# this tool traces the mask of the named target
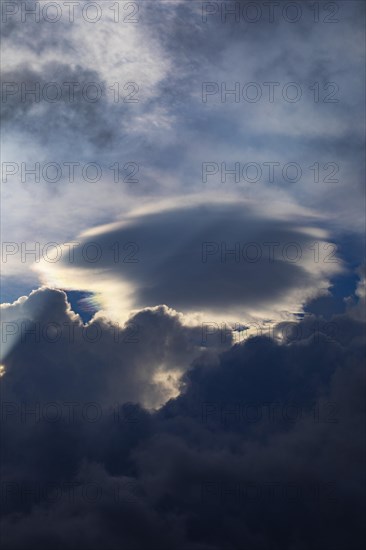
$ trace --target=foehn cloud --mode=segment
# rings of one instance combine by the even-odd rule
[[[306,300],[327,292],[330,278],[343,269],[335,247],[326,232],[309,224],[310,213],[305,211],[281,218],[278,214],[271,214],[251,202],[213,201],[209,202],[197,201],[193,203],[175,200],[175,206],[165,204],[153,209],[136,211],[120,222],[94,228],[61,248],[58,262],[43,261],[36,266],[45,284],[62,288],[72,288],[95,292],[102,307],[113,319],[124,320],[132,310],[164,304],[189,316],[244,322],[254,318],[280,320],[299,312]]]

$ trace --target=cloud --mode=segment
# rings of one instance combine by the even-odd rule
[[[253,338],[222,353],[219,359],[197,358],[186,372],[182,393],[155,412],[148,412],[138,404],[124,404],[127,380],[131,391],[129,364],[134,352],[118,352],[125,379],[117,378],[110,345],[103,348],[103,355],[88,352],[86,344],[77,340],[74,346],[53,344],[51,357],[46,345],[18,343],[10,354],[3,395],[3,439],[6,443],[3,458],[3,500],[2,541],[5,549],[58,546],[74,549],[82,545],[95,550],[102,545],[111,549],[148,547],[205,550],[233,549],[245,545],[256,550],[320,548],[324,542],[339,550],[346,546],[356,550],[362,548],[364,453],[363,440],[365,323],[346,313],[331,318],[338,331],[331,331],[320,317],[307,316],[280,342],[264,337]],[[164,323],[175,324],[176,332],[163,331],[178,357],[187,344],[187,332],[167,311],[142,311],[146,341],[140,348],[139,369],[144,371],[161,352],[160,332],[156,330],[156,316]],[[29,298],[29,305],[46,297],[54,312],[56,301],[62,318],[63,293],[42,289]],[[74,402],[75,417],[69,417],[65,403]],[[47,320],[47,307],[36,316]],[[96,418],[94,406],[99,405],[103,414]],[[110,381],[115,392],[104,393]],[[89,410],[82,415],[82,406],[89,402]],[[14,452],[23,446],[25,455]],[[119,407],[113,404],[119,393]],[[139,382],[147,385],[143,375]],[[154,315],[154,323],[147,322]],[[134,396],[141,399],[143,392]]]
[[[203,343],[201,325],[185,326],[182,315],[164,306],[143,309],[129,318],[125,324],[113,323],[99,313],[84,325],[79,316],[72,311],[64,292],[44,288],[32,292],[29,297],[23,297],[12,304],[1,305],[2,323],[3,360],[8,378],[14,378],[12,384],[24,387],[28,400],[37,395],[40,399],[78,399],[81,389],[85,398],[111,403],[117,400],[138,402],[149,408],[159,406],[179,391],[182,374],[193,359],[203,353],[207,346],[214,352],[215,347],[224,348],[218,336]],[[230,345],[231,340],[229,336],[226,340],[226,346]]]
[[[3,202],[6,207],[4,240],[15,242],[64,242],[91,227],[113,221],[137,206],[167,197],[177,200],[185,193],[210,193],[214,180],[202,183],[202,162],[226,163],[229,168],[236,162],[258,162],[263,170],[263,178],[256,184],[241,181],[238,186],[230,179],[218,188],[219,194],[238,200],[251,197],[259,202],[284,201],[316,211],[327,227],[363,233],[362,219],[364,167],[362,152],[362,124],[364,108],[362,95],[363,53],[360,36],[363,32],[361,3],[339,3],[338,24],[325,24],[322,19],[330,12],[323,8],[319,24],[314,22],[314,13],[306,3],[299,3],[303,16],[294,25],[283,19],[281,6],[277,7],[274,23],[268,21],[269,8],[261,5],[262,17],[256,24],[229,19],[224,24],[219,13],[203,22],[201,5],[192,3],[150,5],[146,2],[139,5],[139,21],[135,24],[113,21],[113,11],[106,7],[99,22],[92,24],[81,17],[82,5],[75,8],[75,22],[70,24],[66,6],[62,19],[53,25],[43,19],[35,24],[30,16],[24,24],[19,13],[4,22],[4,59],[12,62],[3,64],[3,81],[23,82],[30,86],[55,82],[61,85],[69,81],[96,81],[105,92],[99,103],[86,102],[79,92],[75,102],[22,101],[20,92],[2,103],[7,140],[3,147],[3,162],[25,163],[30,170],[36,164],[79,162],[81,166],[96,161],[103,171],[101,180],[93,184],[83,179],[80,168],[73,183],[69,183],[65,167],[61,180],[54,184],[44,181],[22,183],[20,171],[3,186]],[[252,81],[262,85],[264,99],[257,103],[222,101],[219,92],[206,104],[202,102],[202,85],[205,81],[225,84],[229,90],[237,82],[242,86]],[[118,162],[122,166],[128,162],[136,162],[140,166],[137,185],[115,184],[110,166]],[[122,85],[127,81],[136,82],[140,87],[138,104],[115,103],[110,86],[117,82]],[[319,83],[321,93],[328,93],[327,82],[337,82],[339,103],[313,102],[313,91],[308,88],[315,83]],[[297,104],[284,101],[281,90],[288,81],[301,85],[303,96]],[[27,278],[28,266],[9,263],[3,267],[8,287],[13,279]],[[300,182],[282,181],[282,169],[289,161],[301,165],[302,175]],[[265,162],[280,162],[279,176],[271,184],[266,176]],[[267,99],[268,89],[262,84],[269,81],[279,82],[277,100],[271,104]],[[337,163],[336,183],[324,181],[331,171],[327,163]],[[319,162],[320,180],[316,183],[311,168]]]
[[[63,548],[189,550],[325,550],[358,550],[364,547],[365,307],[364,245],[363,68],[364,6],[361,2],[262,4],[259,22],[221,18],[229,3],[172,2],[138,2],[138,21],[130,25],[123,19],[132,3],[115,19],[117,2],[99,2],[103,17],[93,25],[80,15],[89,2],[77,2],[75,22],[69,23],[66,5],[59,23],[21,21],[22,1],[7,3],[18,13],[2,19],[3,51],[2,81],[33,86],[78,81],[76,101],[22,100],[20,89],[1,102],[6,139],[2,147],[3,162],[17,163],[18,171],[2,183],[3,239],[17,250],[3,262],[5,296],[22,296],[1,306],[3,359],[0,368],[2,438],[1,545],[6,550]],[[99,311],[86,323],[72,310],[64,290],[91,292]],[[31,253],[24,259],[24,251],[52,242],[61,248],[62,260],[35,262]],[[115,82],[139,85],[138,103],[115,102]],[[114,181],[116,162],[122,174],[128,162],[138,165],[137,182]],[[79,89],[90,80],[101,85],[102,96],[98,102],[86,101]],[[255,82],[262,94],[258,103],[244,100],[242,91],[247,82]],[[43,177],[42,168],[51,161],[64,168],[58,182]],[[242,177],[245,163],[257,163],[262,175],[255,183]],[[81,168],[97,162],[103,176],[96,182],[87,181]],[[291,102],[282,92],[291,81],[302,91],[299,102]],[[39,161],[42,180],[24,179],[21,166],[32,169]],[[287,163],[296,163],[301,172],[300,180],[285,178]],[[215,93],[202,101],[202,82],[215,82]],[[240,84],[240,101],[220,95]],[[301,10],[301,19],[291,24],[282,13]],[[80,163],[72,182],[64,163]],[[204,181],[203,162],[219,168]],[[240,181],[224,171],[240,163]],[[217,12],[203,21],[201,9],[213,5]],[[266,82],[276,82],[274,102],[269,100]],[[269,178],[266,163],[278,163],[274,178]],[[234,4],[237,10],[256,9],[245,1]],[[72,261],[67,244],[77,240]],[[325,22],[335,9],[337,22]],[[273,7],[276,17],[269,23],[268,14]],[[338,102],[327,102],[333,90]],[[32,0],[26,7],[44,7]]]
[[[38,268],[45,283],[65,288],[71,284],[98,294],[107,313],[122,318],[128,310],[156,306],[162,304],[187,314],[202,314],[207,319],[245,321],[252,317],[278,319],[283,315],[300,312],[305,299],[325,291],[329,283],[329,277],[342,271],[342,264],[336,253],[336,247],[329,242],[326,232],[311,226],[305,213],[296,217],[296,224],[287,213],[286,220],[250,202],[212,201],[203,200],[199,204],[195,196],[192,204],[188,201],[169,207],[158,206],[150,212],[132,214],[119,223],[91,230],[79,238],[72,257],[67,252],[66,247],[60,261],[56,263],[42,261]],[[93,248],[96,261],[91,263],[87,250]]]

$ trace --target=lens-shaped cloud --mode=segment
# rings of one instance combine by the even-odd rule
[[[278,215],[270,214],[248,202],[217,202],[191,204],[177,201],[174,206],[132,214],[121,222],[97,228],[85,233],[71,245],[63,247],[60,262],[43,261],[37,268],[41,271],[45,283],[65,288],[73,287],[94,292],[100,296],[102,306],[113,316],[123,318],[129,309],[139,309],[163,304],[186,314],[202,314],[210,319],[245,320],[255,317],[275,319],[301,311],[305,300],[325,292],[329,284],[329,277],[343,269],[335,251],[337,247],[329,242],[325,231],[312,227],[305,215],[296,217],[296,222],[290,214],[284,220]]]

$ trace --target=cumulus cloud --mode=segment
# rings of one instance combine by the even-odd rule
[[[333,331],[320,317],[310,316],[286,332],[281,344],[267,337],[252,338],[225,351],[219,359],[198,357],[186,372],[181,394],[153,413],[141,407],[145,392],[133,392],[133,379],[146,387],[146,372],[162,351],[156,316],[164,323],[164,341],[169,340],[176,358],[185,356],[192,335],[165,311],[142,311],[142,330],[147,341],[140,348],[139,374],[128,366],[135,354],[112,345],[91,354],[79,337],[73,346],[64,341],[61,346],[18,342],[8,358],[8,372],[3,378],[3,440],[7,442],[3,459],[2,493],[3,503],[2,538],[5,549],[47,547],[52,544],[66,547],[111,548],[174,547],[193,550],[216,550],[247,545],[257,550],[319,548],[326,542],[334,548],[362,548],[364,453],[363,440],[364,416],[364,323],[346,314],[332,317]],[[65,296],[61,292],[42,290],[28,298],[28,306],[40,299],[59,304],[60,322],[65,316]],[[41,307],[35,318],[48,319],[47,308]],[[134,405],[123,400],[132,398],[139,402]],[[113,355],[120,357],[117,370]],[[25,455],[14,452],[23,446]],[[175,327],[170,333],[165,323]],[[118,407],[113,401],[120,396]]]
[[[23,297],[12,304],[1,305],[2,323],[3,362],[9,379],[15,376],[14,383],[26,388],[27,398],[32,399],[35,395],[42,399],[58,400],[63,398],[78,399],[80,388],[87,399],[111,403],[118,400],[139,402],[147,407],[159,406],[172,396],[179,393],[182,375],[192,360],[209,348],[214,352],[215,346],[222,349],[223,345],[219,337],[203,341],[201,325],[185,326],[182,315],[164,306],[143,309],[129,318],[125,324],[119,325],[98,314],[87,324],[83,324],[79,316],[72,311],[64,292],[45,288],[32,292],[29,297]],[[226,339],[226,346],[230,345],[231,339],[229,335]]]

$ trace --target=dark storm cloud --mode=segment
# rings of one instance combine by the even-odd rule
[[[3,435],[7,450],[3,456],[2,499],[3,505],[2,542],[5,549],[64,547],[114,550],[122,547],[129,550],[178,548],[182,550],[234,550],[247,546],[255,550],[295,550],[328,548],[357,550],[362,548],[362,531],[364,463],[364,323],[346,314],[331,318],[340,331],[331,333],[320,317],[310,316],[287,332],[289,341],[280,345],[268,338],[254,338],[223,353],[219,360],[196,359],[185,377],[185,388],[179,397],[170,401],[156,413],[149,413],[136,404],[123,404],[124,382],[115,382],[111,354],[117,354],[126,370],[126,353],[113,346],[95,365],[86,344],[64,345],[50,356],[50,346],[18,343],[9,358],[8,374],[3,380],[3,403],[57,402],[97,402],[104,389],[96,372],[101,369],[104,380],[112,377],[116,392],[99,419],[87,422],[78,412],[73,423],[65,416],[53,422],[29,412],[22,418],[20,412],[2,407]],[[65,308],[64,293],[44,290],[35,294],[32,301],[45,297],[62,321]],[[175,341],[186,341],[182,327],[176,326]],[[119,391],[121,395],[118,417],[113,402]],[[48,318],[47,308],[43,306],[35,318]],[[24,360],[31,347],[36,354],[31,362]],[[150,355],[155,337],[146,334]],[[68,383],[62,382],[56,374],[62,370]],[[24,455],[14,453],[15,448],[24,448]],[[75,381],[85,371],[84,381]],[[142,355],[139,368],[145,363]]]

